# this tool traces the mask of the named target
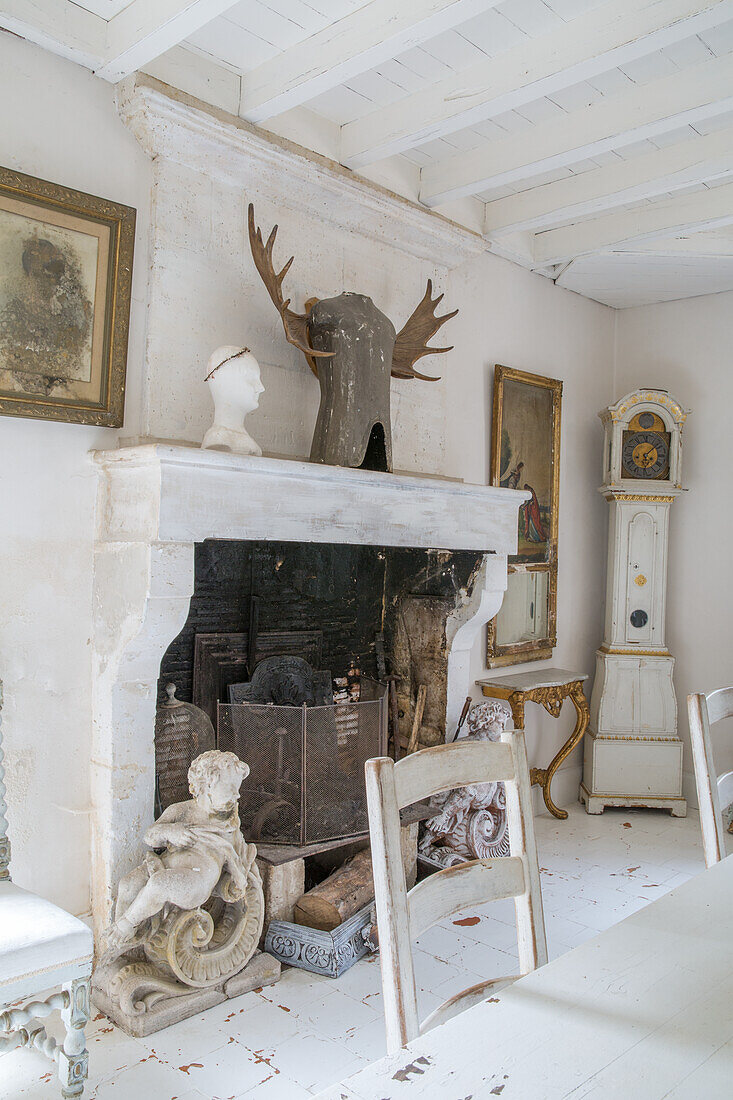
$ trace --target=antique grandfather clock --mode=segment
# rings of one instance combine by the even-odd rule
[[[681,444],[686,412],[665,390],[639,389],[599,413],[605,431],[602,493],[610,505],[610,515],[604,641],[597,654],[580,798],[589,813],[602,813],[605,806],[669,808],[674,816],[685,816],[687,807],[682,794],[682,744],[677,735],[677,707],[673,681],[674,659],[665,645],[665,623],[669,511],[681,491]]]

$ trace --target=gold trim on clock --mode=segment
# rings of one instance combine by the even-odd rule
[[[606,645],[602,645],[597,652],[614,655],[649,656],[672,657],[671,653],[666,648],[663,650],[641,649],[637,649],[614,647]]]
[[[613,499],[639,502],[666,503],[670,503],[674,501],[676,497],[669,495],[645,494],[637,494],[625,493],[623,490],[609,489],[604,494],[606,500]]]

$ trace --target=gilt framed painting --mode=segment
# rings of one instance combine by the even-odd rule
[[[135,224],[135,209],[0,167],[0,414],[117,427],[123,424],[125,381]]]
[[[493,414],[490,481],[492,485],[524,491],[529,495],[519,509],[517,553],[509,558],[507,590],[499,613],[489,625],[487,661],[489,668],[551,657],[556,641],[557,572],[560,443],[562,381],[497,365],[494,372]]]

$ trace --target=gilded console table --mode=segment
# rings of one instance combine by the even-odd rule
[[[476,681],[485,696],[507,701],[511,709],[515,728],[524,730],[524,709],[526,701],[542,705],[553,718],[558,718],[565,698],[569,698],[575,708],[577,716],[575,727],[571,735],[555,756],[547,768],[530,768],[531,784],[541,786],[545,803],[551,814],[560,819],[567,819],[568,811],[557,808],[552,799],[550,789],[554,774],[573,749],[580,743],[588,727],[590,717],[588,704],[583,688],[583,682],[588,679],[588,675],[555,668],[549,668],[536,672],[527,672],[515,675]]]

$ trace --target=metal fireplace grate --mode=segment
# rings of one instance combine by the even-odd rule
[[[368,830],[364,773],[364,762],[371,757],[385,755],[387,742],[387,690],[384,685],[362,678],[360,701],[326,706],[285,706],[270,704],[218,704],[218,748],[234,752],[250,766],[250,774],[240,790],[240,814],[244,835],[253,842],[304,845],[362,835]]]

